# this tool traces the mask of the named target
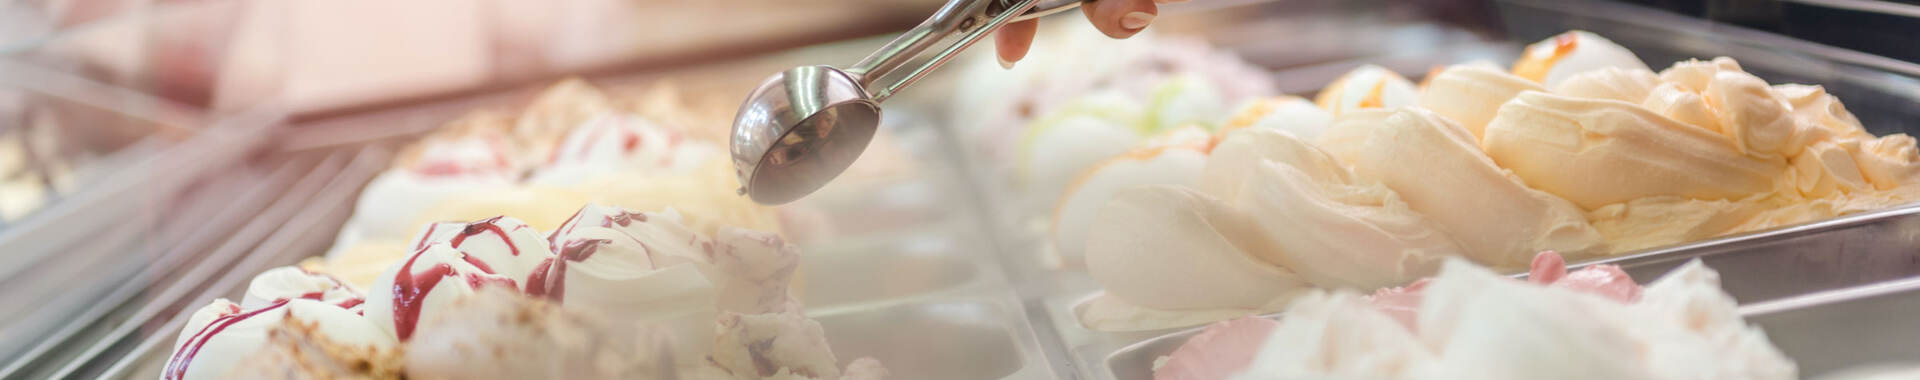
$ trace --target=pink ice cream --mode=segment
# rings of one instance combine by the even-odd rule
[[[1210,325],[1172,353],[1155,370],[1155,380],[1223,379],[1246,369],[1274,329],[1279,325],[1277,321],[1261,317],[1244,317]],[[1545,286],[1557,287],[1597,295],[1623,303],[1634,303],[1640,298],[1641,288],[1628,274],[1615,265],[1595,265],[1569,272],[1563,258],[1557,252],[1545,251],[1536,255],[1532,262],[1528,282]],[[1410,330],[1416,330],[1418,313],[1428,281],[1423,279],[1405,286],[1379,289],[1368,298],[1376,308],[1392,317]]]

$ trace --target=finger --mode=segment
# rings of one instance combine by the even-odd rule
[[[1153,0],[1157,4],[1166,4],[1185,3],[1191,0]]]
[[[1011,69],[1014,63],[1023,59],[1030,49],[1037,32],[1037,20],[1028,20],[1007,24],[994,33],[996,52],[1000,65],[1004,68]]]
[[[1085,5],[1081,8],[1094,26],[1108,36],[1115,38],[1126,38],[1138,33],[1146,27],[1157,15],[1157,7],[1154,0],[1098,0]]]

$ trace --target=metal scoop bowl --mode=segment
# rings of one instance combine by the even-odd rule
[[[797,67],[772,76],[751,93],[739,109],[732,129],[730,151],[742,187],[739,192],[761,204],[782,204],[797,200],[825,186],[855,161],[865,149],[875,132],[881,117],[880,103],[949,61],[957,53],[1010,22],[1031,19],[1079,5],[1079,0],[952,0],[924,22],[886,44],[882,48],[845,71],[824,65]],[[901,67],[955,33],[961,36],[915,67]]]

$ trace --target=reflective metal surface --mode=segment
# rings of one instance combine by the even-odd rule
[[[730,148],[736,172],[744,187],[741,191],[759,203],[778,204],[790,202],[816,190],[841,173],[859,156],[871,139],[880,116],[878,103],[870,99],[856,79],[846,73],[828,66],[806,66],[788,70],[769,79],[753,92],[741,107],[735,119]]]
[[[921,24],[907,31],[846,71],[823,65],[797,67],[771,77],[752,93],[741,106],[733,126],[731,155],[742,186],[741,193],[762,204],[783,204],[812,193],[836,177],[864,151],[879,120],[880,103],[949,61],[954,55],[1009,22],[1036,17],[1079,5],[1076,0],[952,0]],[[918,65],[902,71],[903,65],[921,57],[921,53],[957,32],[962,36]]]

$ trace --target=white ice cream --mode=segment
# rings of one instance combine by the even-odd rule
[[[380,350],[391,350],[394,345],[393,338],[366,318],[332,304],[312,300],[297,298],[272,302],[262,307],[247,309],[224,299],[219,299],[195,312],[190,318],[173,345],[174,350],[160,378],[168,380],[183,379],[224,379],[252,353],[261,350],[267,342],[267,332],[289,318],[314,325],[316,331],[338,344]]]

